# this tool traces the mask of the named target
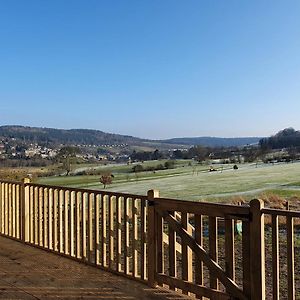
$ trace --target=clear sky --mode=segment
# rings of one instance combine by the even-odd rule
[[[286,127],[300,128],[300,1],[253,0],[249,1],[231,0],[80,0],[1,0],[0,8],[0,125],[15,124],[44,127],[67,128],[88,128],[149,138],[160,138],[207,135],[228,137],[237,136],[266,136]]]

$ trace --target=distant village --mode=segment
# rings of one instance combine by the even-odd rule
[[[15,138],[6,138],[1,140],[0,141],[0,160],[25,160],[36,159],[51,160],[55,159],[63,147],[66,147],[66,145],[62,144],[47,146],[36,143],[25,143]],[[120,153],[115,151],[110,151],[113,149],[126,149],[127,144],[115,144],[111,145],[106,144],[102,145],[71,145],[81,150],[76,154],[76,158],[88,161],[110,161],[129,160],[129,154]]]

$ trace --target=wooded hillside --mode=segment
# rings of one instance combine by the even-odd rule
[[[300,147],[300,131],[296,131],[295,129],[291,128],[287,128],[270,137],[261,139],[259,143],[262,148],[265,149],[278,149],[296,147]]]

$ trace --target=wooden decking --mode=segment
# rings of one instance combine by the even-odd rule
[[[181,296],[161,288],[156,289],[152,289],[141,283],[131,280],[106,272],[95,267],[89,266],[55,254],[2,237],[0,237],[0,299],[103,299],[187,299],[187,297]]]

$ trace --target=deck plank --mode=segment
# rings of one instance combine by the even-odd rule
[[[143,284],[102,270],[40,249],[0,236],[0,299],[89,299],[191,299],[185,296],[181,296],[175,293],[162,288],[152,289]]]

